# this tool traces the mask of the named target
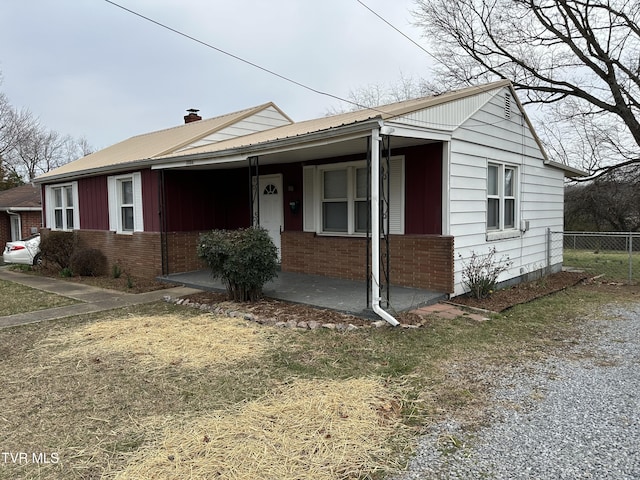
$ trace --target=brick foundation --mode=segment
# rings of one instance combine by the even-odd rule
[[[366,271],[366,259],[365,255],[366,239],[354,237],[327,237],[305,232],[285,231],[282,235],[282,270],[286,271],[322,275],[357,280],[364,280]],[[447,293],[454,292],[454,246],[453,237],[436,235],[394,235],[390,237],[391,261],[391,284],[427,289]]]
[[[112,266],[117,264],[123,272],[137,278],[154,279],[161,274],[161,260],[160,233],[136,232],[130,235],[116,234],[110,231],[96,230],[77,230],[76,233],[79,246],[86,248],[94,248],[100,250],[106,257],[110,274]],[[44,229],[40,232],[45,236],[50,230]]]
[[[197,245],[201,232],[171,232],[166,234],[167,257],[168,263],[168,273],[176,273],[200,270],[208,268],[205,262],[197,257]]]

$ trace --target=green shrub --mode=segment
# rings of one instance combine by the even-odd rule
[[[59,273],[60,276],[64,278],[69,278],[74,276],[73,273],[73,271],[68,267],[64,267],[66,268],[61,269]]]
[[[468,262],[462,262],[462,278],[463,283],[469,290],[469,295],[475,298],[482,299],[487,297],[495,290],[498,277],[502,272],[506,271],[511,267],[512,263],[506,255],[496,260],[496,248],[492,247],[487,255],[483,256],[479,255],[472,251]]]
[[[76,275],[85,276],[93,276],[93,277],[105,275],[107,267],[107,260],[104,254],[100,250],[92,248],[80,248],[75,250],[71,257],[70,263],[71,265],[71,269]]]
[[[43,261],[55,265],[61,270],[71,268],[71,258],[77,243],[74,232],[56,231],[51,231],[41,237],[40,250]]]
[[[261,297],[263,284],[277,276],[277,249],[265,229],[251,227],[246,229],[234,230],[214,230],[208,233],[201,235],[198,247],[198,256],[205,260],[212,272],[213,277],[221,279],[225,284],[230,299],[236,301],[255,301]]]
[[[117,264],[113,264],[112,267],[112,276],[115,280],[116,279],[120,278],[122,274],[122,270],[120,266]]]

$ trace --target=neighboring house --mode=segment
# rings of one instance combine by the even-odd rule
[[[6,242],[19,240],[27,237],[39,231],[42,225],[42,212],[40,188],[31,184],[27,184],[7,190],[0,191],[0,250],[3,250]]]
[[[381,199],[384,229],[388,236],[390,283],[457,295],[463,293],[461,262],[475,252],[482,255],[495,246],[499,256],[507,255],[514,265],[499,280],[515,280],[526,274],[560,269],[563,257],[547,253],[547,229],[563,230],[564,174],[576,175],[580,172],[548,160],[509,81],[500,82],[369,109],[295,123],[271,103],[246,110],[132,138],[61,167],[35,179],[43,188],[45,228],[77,231],[82,242],[102,250],[110,261],[128,269],[132,275],[151,277],[203,268],[195,253],[200,233],[213,229],[234,229],[258,223],[269,231],[280,252],[282,270],[364,280],[368,261],[366,234],[370,219],[375,223],[377,208],[368,206],[369,176],[381,172],[384,179],[379,196],[372,190],[372,206]],[[368,169],[368,159],[380,168]],[[193,111],[184,120],[198,119]],[[384,254],[387,243],[383,239],[381,249]]]

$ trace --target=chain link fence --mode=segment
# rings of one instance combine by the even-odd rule
[[[549,231],[548,259],[557,258],[561,255],[564,268],[572,268],[585,271],[594,276],[600,276],[605,281],[634,284],[640,280],[640,233],[628,232],[557,232]]]

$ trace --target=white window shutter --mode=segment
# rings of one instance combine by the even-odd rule
[[[134,231],[144,231],[143,214],[143,203],[142,188],[141,175],[140,171],[133,174],[134,207]]]
[[[390,201],[389,210],[389,226],[391,234],[404,234],[405,222],[405,202],[404,187],[405,183],[404,162],[404,157],[394,157],[390,159],[390,192],[389,197]]]
[[[315,185],[315,176],[316,168],[313,166],[303,167],[303,228],[305,232],[315,232],[316,228],[315,211],[316,211],[314,185]]]
[[[108,198],[109,222],[109,231],[118,231],[118,205],[117,184],[116,177],[111,176],[107,178]]]
[[[54,212],[54,203],[53,192],[51,186],[47,185],[45,188],[46,218],[46,222],[45,226],[51,229],[55,229]]]
[[[74,181],[72,184],[73,208],[73,221],[74,229],[78,230],[81,228],[80,221],[79,209],[80,209],[79,199],[78,186],[78,181]]]

